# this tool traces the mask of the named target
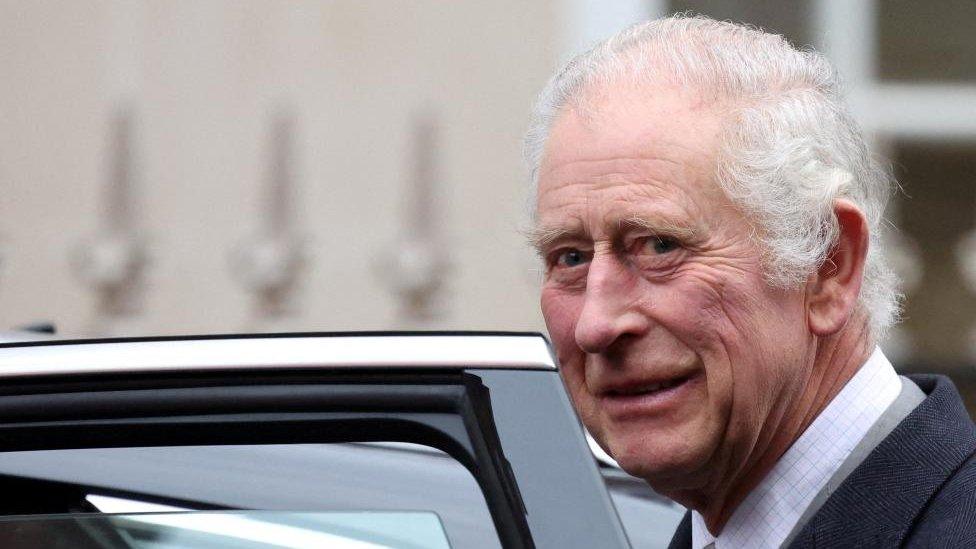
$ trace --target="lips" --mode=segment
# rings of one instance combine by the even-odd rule
[[[629,396],[653,393],[672,388],[685,382],[690,376],[683,376],[677,378],[656,382],[629,385],[612,388],[606,391],[607,396]]]
[[[700,371],[690,374],[652,381],[640,380],[612,384],[600,393],[603,409],[611,416],[620,419],[637,416],[643,417],[664,414],[681,406],[688,398],[701,379]]]

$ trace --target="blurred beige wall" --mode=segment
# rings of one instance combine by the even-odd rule
[[[5,2],[0,5],[0,189],[0,327],[51,319],[65,335],[224,332],[249,329],[326,330],[410,328],[542,329],[537,302],[538,272],[517,230],[525,219],[524,172],[519,148],[530,104],[555,64],[560,36],[553,2],[346,1],[342,2],[187,1],[171,2]],[[293,290],[290,314],[262,321],[251,291],[234,276],[231,255],[261,231],[267,191],[273,119],[283,109],[295,117],[291,170],[294,187],[293,229],[305,244],[306,266]],[[149,259],[132,314],[99,319],[98,292],[81,278],[74,260],[103,229],[114,160],[113,121],[120,106],[132,112],[134,232],[144,238]],[[384,266],[408,223],[417,120],[424,115],[434,125],[432,218],[447,267],[427,318],[405,314]]]

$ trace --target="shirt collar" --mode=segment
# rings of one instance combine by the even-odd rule
[[[894,369],[880,349],[876,348],[867,361],[779,460],[773,468],[737,508],[717,538],[708,531],[701,515],[696,511],[692,511],[692,548],[701,549],[714,541],[716,549],[728,547],[777,547],[783,542],[817,494],[900,392],[901,383]]]

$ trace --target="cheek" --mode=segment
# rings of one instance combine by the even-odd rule
[[[694,277],[687,277],[672,284],[658,287],[650,285],[643,291],[647,302],[642,304],[642,309],[653,322],[660,325],[675,339],[675,343],[693,351],[707,364],[715,353],[723,353],[725,333],[729,331],[730,321],[723,299],[722,287],[717,287],[700,278]]]
[[[745,342],[754,348],[756,338],[764,335],[761,326],[767,323],[762,320],[777,306],[768,301],[763,291],[765,283],[760,280],[754,280],[752,275],[743,273],[738,278],[729,275],[717,276],[703,276],[693,280],[680,291],[680,305],[686,311],[695,311],[695,314],[687,315],[685,331],[697,346],[729,351]]]
[[[550,289],[543,288],[541,299],[541,308],[552,343],[555,349],[560,366],[560,372],[578,408],[581,404],[579,400],[584,380],[584,371],[585,355],[576,343],[575,334],[575,329],[582,303],[582,297]]]
[[[747,362],[761,363],[774,359],[785,350],[793,351],[793,347],[806,331],[806,326],[804,314],[802,293],[772,289],[759,279],[752,284],[728,285],[722,299],[722,313],[725,318],[723,332],[730,348],[747,358]]]
[[[802,335],[803,326],[802,307],[798,307],[795,296],[769,288],[759,276],[752,278],[746,277],[715,287],[695,304],[702,310],[694,343],[702,352],[704,361],[708,367],[708,390],[736,420],[750,423],[765,415],[782,393],[783,387],[791,383],[792,367],[790,360]]]
[[[575,339],[575,329],[582,305],[582,296],[576,296],[548,288],[543,288],[541,296],[541,309],[552,341],[561,360],[573,354],[579,352]]]
[[[743,322],[748,320],[748,308],[744,306],[742,296],[737,295],[741,289],[711,277],[703,276],[686,277],[667,288],[667,292],[656,292],[655,297],[655,306],[647,309],[655,321],[666,329],[675,339],[675,344],[696,356],[704,370],[709,402],[713,412],[722,415],[727,414],[733,400],[732,393],[735,386],[733,369],[742,359],[741,352],[750,348],[750,338],[741,332]]]

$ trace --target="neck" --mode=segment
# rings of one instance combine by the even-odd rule
[[[712,535],[719,534],[739,505],[770,471],[783,455],[836,396],[867,360],[873,350],[873,344],[865,322],[854,323],[853,318],[847,328],[830,337],[817,340],[811,367],[805,370],[806,381],[800,391],[778,415],[769,415],[766,428],[740,465],[731,482],[724,482],[723,486],[694,494],[676,494],[673,498],[700,512]],[[725,471],[736,471],[726,466]]]

